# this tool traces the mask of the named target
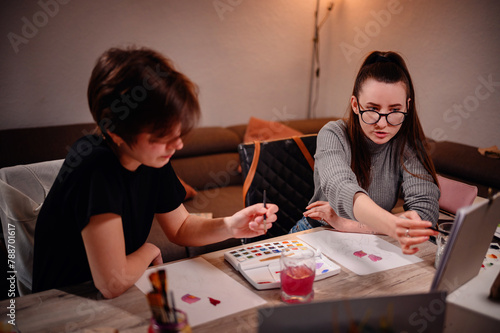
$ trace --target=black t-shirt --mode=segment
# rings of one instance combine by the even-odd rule
[[[121,216],[127,255],[135,251],[145,243],[150,231],[154,214],[169,212],[179,207],[185,196],[185,190],[175,174],[170,163],[161,168],[154,168],[141,165],[136,171],[132,172],[124,168],[104,140],[96,136],[87,136],[80,139],[72,146],[40,211],[36,225],[34,243],[33,283],[32,291],[36,292],[81,283],[92,279],[89,265],[85,250],[81,232],[89,222],[91,216],[106,213],[114,213]]]

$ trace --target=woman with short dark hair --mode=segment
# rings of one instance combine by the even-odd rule
[[[227,218],[207,219],[189,214],[182,203],[186,193],[169,162],[173,154],[183,147],[182,136],[194,127],[199,117],[199,107],[196,87],[188,78],[174,69],[170,61],[152,49],[110,49],[99,58],[92,73],[88,89],[89,108],[99,128],[98,133],[81,138],[72,147],[43,205],[36,224],[32,292],[62,287],[92,280],[104,297],[111,298],[122,294],[136,282],[149,266],[163,263],[160,250],[156,245],[146,242],[155,216],[168,239],[180,245],[200,246],[230,238],[251,238],[264,234],[266,227],[263,222],[265,215],[268,223],[276,220],[277,205],[268,204],[267,208],[260,204],[248,207]]]

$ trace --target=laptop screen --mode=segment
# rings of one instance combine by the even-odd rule
[[[372,297],[315,302],[311,303],[260,308],[258,312],[259,322],[259,333],[294,332],[314,333],[329,332],[429,332],[443,332],[446,308],[446,292],[431,292],[423,294],[414,294],[379,297]]]
[[[497,193],[494,197],[484,202],[461,208],[457,212],[454,223],[444,250],[442,258],[438,267],[431,287],[431,291],[441,290],[450,293],[470,280],[478,274],[489,246],[492,240],[496,228],[500,221],[500,193]]]

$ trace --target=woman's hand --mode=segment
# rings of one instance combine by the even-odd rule
[[[163,264],[163,261],[161,251],[160,251],[158,255],[155,257],[151,263],[151,266],[154,266]],[[152,245],[154,245],[153,243]]]
[[[316,220],[322,220],[328,223],[333,227],[337,229],[335,225],[337,221],[340,217],[336,214],[327,201],[317,201],[305,207],[308,210],[303,213],[304,216],[309,217]]]
[[[432,223],[427,221],[422,221],[419,215],[414,211],[405,211],[404,213],[398,214],[395,224],[395,238],[399,243],[404,254],[415,254],[419,249],[416,245],[420,244],[428,240],[430,236],[437,236],[438,232],[428,228],[432,227]]]
[[[267,204],[265,209],[263,204],[259,203],[245,208],[239,211],[230,217],[225,217],[225,222],[232,234],[234,238],[251,238],[265,234],[268,229],[272,227],[272,223],[277,220],[276,212],[278,211],[278,207],[274,204]],[[264,223],[264,214],[266,218]]]
[[[339,231],[347,232],[364,233],[376,233],[372,229],[356,221],[344,218],[338,216],[328,202],[322,201],[317,201],[305,207],[308,211],[304,212],[304,216],[309,217],[316,220],[322,220],[326,222],[334,228]]]

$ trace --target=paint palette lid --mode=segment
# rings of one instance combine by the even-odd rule
[[[243,247],[228,251],[224,253],[225,259],[251,283],[253,287],[260,290],[265,289],[280,288],[280,262],[281,252],[286,248],[299,252],[305,249],[311,249],[316,252],[316,271],[315,280],[320,280],[338,274],[341,268],[327,258],[320,252],[301,240],[286,240],[282,241],[268,242],[256,244],[249,244]]]

